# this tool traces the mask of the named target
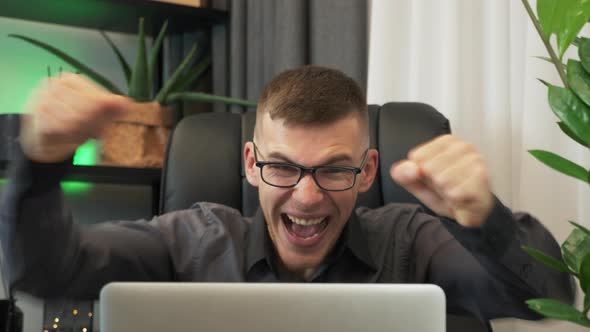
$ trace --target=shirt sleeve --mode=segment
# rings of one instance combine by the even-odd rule
[[[101,287],[109,281],[151,281],[170,280],[173,276],[171,259],[166,245],[156,221],[108,222],[94,225],[79,225],[73,222],[71,214],[65,206],[59,182],[67,168],[67,163],[53,164],[35,163],[21,156],[10,169],[7,184],[0,199],[0,241],[6,265],[5,277],[13,289],[19,289],[40,297],[63,297],[84,300],[97,298]]]
[[[436,250],[431,250],[432,254],[428,263],[427,281],[441,286],[445,291],[449,313],[463,314],[468,313],[482,320],[504,317],[513,317],[527,319],[540,319],[541,317],[529,309],[524,301],[534,298],[554,298],[569,304],[573,303],[575,292],[573,278],[568,274],[554,270],[533,259],[521,248],[524,244],[561,260],[560,247],[552,235],[534,218],[528,214],[518,213],[514,214],[497,199],[495,206],[482,228],[468,228],[446,218],[441,219],[443,225],[452,236],[451,240],[438,243]],[[430,236],[438,223],[429,223],[418,236],[418,247],[432,247],[433,243],[428,243]]]

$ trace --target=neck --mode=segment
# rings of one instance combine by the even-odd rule
[[[307,282],[311,281],[318,268],[308,268],[300,270],[291,270],[286,267],[279,259],[276,263],[277,270],[278,274],[278,280],[286,282],[292,282],[300,280]]]
[[[304,270],[302,276],[305,281],[311,281],[311,280],[313,276],[317,270],[317,268],[310,268]]]

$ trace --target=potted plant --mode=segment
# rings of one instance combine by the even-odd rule
[[[126,95],[145,105],[142,110],[130,114],[108,127],[102,140],[101,155],[101,164],[143,167],[161,167],[168,139],[174,120],[170,104],[179,101],[219,102],[244,106],[256,106],[255,102],[187,90],[210,66],[211,58],[207,57],[191,66],[197,54],[197,45],[193,46],[189,52],[169,78],[158,91],[154,93],[154,79],[157,67],[157,58],[167,31],[167,21],[163,24],[149,52],[146,48],[143,17],[139,19],[138,46],[135,62],[132,68],[106,33],[101,33],[117,57],[128,86],[127,93],[123,93],[117,86],[96,71],[57,48],[41,41],[22,35],[10,34],[9,37],[20,39],[53,54],[110,91],[117,94]]]
[[[544,81],[540,80],[548,89],[548,102],[553,112],[560,120],[557,124],[562,131],[573,140],[586,148],[590,147],[590,39],[577,36],[590,17],[590,3],[582,1],[562,0],[537,0],[536,15],[527,0],[521,0],[548,52],[550,57],[543,59],[552,63],[558,72],[563,86],[556,86]],[[529,247],[522,247],[526,252],[545,264],[557,270],[571,274],[577,279],[584,294],[583,308],[581,310],[553,299],[533,299],[526,301],[529,307],[540,314],[552,319],[563,320],[590,327],[588,316],[590,309],[590,230],[577,223],[569,221],[575,227],[561,246],[563,261],[547,255]],[[590,171],[585,167],[549,151],[537,150],[529,151],[537,160],[558,171],[590,185]],[[572,45],[577,47],[579,59],[569,59],[564,65],[563,60],[564,53]],[[557,53],[550,42],[552,34],[556,36]]]

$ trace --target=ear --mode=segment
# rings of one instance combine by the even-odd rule
[[[259,175],[258,169],[255,164],[254,146],[252,142],[247,142],[244,147],[244,164],[246,177],[249,183],[254,187],[258,187]]]
[[[364,192],[368,191],[372,184],[376,176],[379,164],[378,151],[374,149],[370,149],[367,153],[367,160],[365,165],[357,180],[359,181],[359,192]]]

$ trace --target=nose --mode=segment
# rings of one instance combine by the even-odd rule
[[[320,203],[324,199],[324,194],[322,190],[316,183],[313,178],[311,174],[308,173],[303,176],[298,184],[294,187],[293,197],[303,208],[307,208],[312,207],[316,204]]]

